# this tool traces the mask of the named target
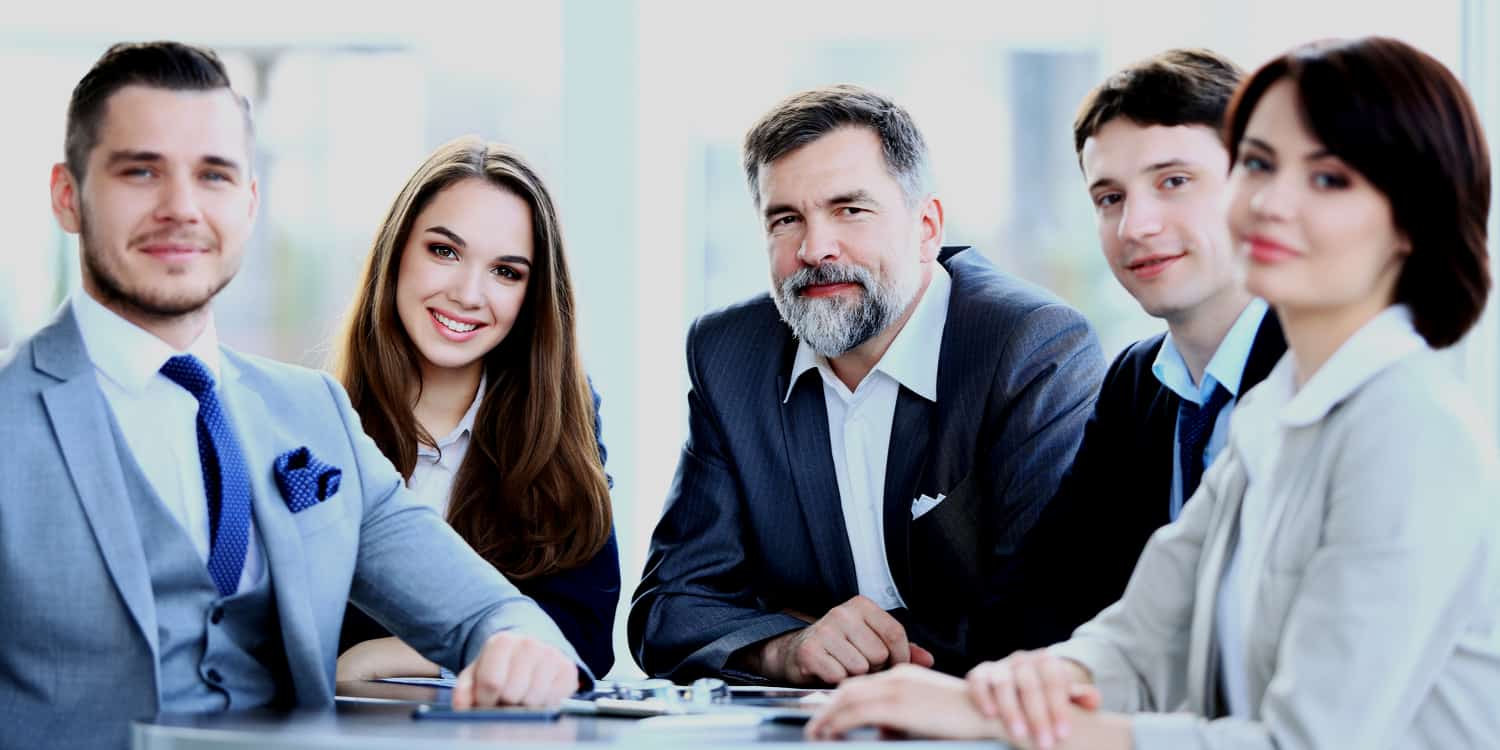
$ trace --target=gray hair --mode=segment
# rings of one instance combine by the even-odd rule
[[[877,135],[881,143],[887,170],[900,185],[908,205],[913,205],[931,191],[930,165],[926,143],[908,112],[883,95],[855,85],[843,84],[808,90],[785,99],[759,120],[746,135],[743,151],[743,164],[752,195],[758,206],[761,200],[758,178],[760,169],[790,152],[842,127],[868,127]]]

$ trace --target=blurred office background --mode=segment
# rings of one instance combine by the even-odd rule
[[[743,131],[771,104],[793,91],[825,83],[851,81],[881,89],[909,108],[928,137],[946,210],[948,244],[975,244],[1004,269],[1053,289],[1091,318],[1109,355],[1163,326],[1142,314],[1104,267],[1071,143],[1071,119],[1082,96],[1109,70],[1169,46],[1211,46],[1252,69],[1275,53],[1312,38],[1379,33],[1398,36],[1433,54],[1463,76],[1486,118],[1493,145],[1500,142],[1500,5],[1490,0],[1433,0],[1410,4],[1374,4],[1363,0],[1224,2],[1213,0],[1053,0],[1043,3],[622,0],[375,4],[352,11],[276,0],[216,7],[211,17],[196,2],[70,4],[9,10],[0,35],[0,87],[8,112],[0,148],[0,198],[8,240],[0,255],[0,350],[40,327],[78,283],[76,239],[60,231],[48,210],[47,171],[61,156],[65,105],[72,86],[108,44],[123,39],[175,38],[216,47],[257,110],[261,215],[242,272],[217,302],[220,337],[243,350],[319,367],[346,306],[377,223],[407,176],[433,146],[467,132],[516,144],[533,159],[559,198],[581,310],[581,337],[589,371],[601,392],[624,580],[615,674],[636,673],[623,641],[623,617],[685,433],[683,334],[694,316],[766,289],[768,274],[761,233],[738,162]],[[1482,325],[1451,357],[1478,395],[1492,425],[1500,415],[1499,335],[1492,303]]]

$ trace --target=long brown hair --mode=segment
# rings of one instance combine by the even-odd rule
[[[598,447],[592,394],[581,363],[575,336],[575,305],[558,217],[552,198],[533,168],[512,148],[470,136],[454,140],[436,149],[406,183],[382,221],[331,366],[346,388],[367,433],[406,478],[416,466],[417,443],[436,444],[415,419],[411,383],[422,384],[419,354],[396,314],[396,286],[402,253],[416,218],[437,193],[458,182],[477,178],[523,199],[531,210],[534,255],[527,293],[510,333],[483,358],[487,384],[472,430],[470,444],[451,489],[447,521],[482,556],[511,578],[522,579],[583,565],[602,549],[613,527],[609,491]]]

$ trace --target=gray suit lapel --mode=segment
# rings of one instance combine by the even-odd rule
[[[828,589],[836,596],[851,595],[859,589],[841,505],[836,472],[832,457],[827,414],[821,383],[815,376],[798,382],[788,402],[779,406],[788,457],[787,462],[802,509],[804,518],[813,540],[813,552]],[[777,393],[786,393],[787,376],[778,377]]]
[[[1219,648],[1215,627],[1217,602],[1228,560],[1238,541],[1239,511],[1246,486],[1244,474],[1241,470],[1228,478],[1226,490],[1217,500],[1204,543],[1204,552],[1200,565],[1195,596],[1188,655],[1188,707],[1204,716],[1218,716],[1226,707],[1218,706]],[[1228,455],[1221,455],[1215,461],[1232,460]],[[1233,446],[1226,446],[1225,453],[1233,450]]]
[[[65,306],[57,319],[37,334],[33,342],[36,369],[62,381],[43,392],[43,401],[72,483],[108,570],[128,611],[148,644],[153,666],[158,663],[157,620],[151,584],[138,527],[128,499],[124,475],[110,423],[110,409],[99,387],[96,372],[88,356],[70,306]]]
[[[240,383],[239,368],[231,353],[223,349],[223,394],[242,449],[252,482],[254,520],[262,543],[277,605],[285,651],[299,705],[321,705],[332,694],[304,578],[309,574],[300,534],[274,480],[274,440],[277,430],[260,396]]]
[[[888,451],[884,492],[884,532],[887,560],[898,588],[909,601],[912,584],[910,558],[911,511],[927,459],[934,405],[902,386],[899,391],[894,413]]]

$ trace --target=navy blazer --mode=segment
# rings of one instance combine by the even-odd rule
[[[1066,640],[1074,630],[1120,598],[1149,536],[1170,522],[1169,507],[1176,442],[1176,417],[1181,399],[1155,377],[1151,369],[1165,338],[1164,333],[1132,344],[1112,362],[1072,467],[1028,538],[1010,581],[1011,589],[1000,596],[1017,615],[999,622],[983,657],[998,659],[1018,649],[1037,648]],[[1253,341],[1236,398],[1263,381],[1287,349],[1276,312],[1268,310]]]
[[[646,672],[682,680],[703,675],[751,677],[725,668],[738,650],[806,625],[783,609],[819,616],[859,593],[835,476],[822,383],[816,371],[805,371],[783,405],[797,343],[767,294],[697,319],[687,337],[689,432],[629,615],[628,632],[634,656]],[[1000,586],[1002,572],[1069,465],[1096,395],[1105,360],[1085,318],[1046,291],[1003,274],[974,249],[945,247],[939,258],[953,280],[938,369],[935,405],[902,387],[895,407],[885,486],[884,526],[887,560],[906,609],[895,611],[912,641],[934,652],[937,668],[959,673],[972,665],[974,625],[991,617],[976,610],[976,594]],[[916,496],[947,497],[914,522],[909,511]]]
[[[605,546],[587,563],[579,568],[535,577],[527,580],[509,579],[522,593],[532,598],[553,621],[577,651],[581,659],[595,675],[605,675],[614,664],[612,629],[621,589],[619,558],[616,535],[612,529]],[[390,632],[361,610],[351,604],[347,609],[340,637],[339,653],[363,641],[390,636]]]
[[[541,575],[525,580],[510,580],[520,591],[534,600],[556,624],[595,676],[603,677],[613,665],[613,627],[621,590],[621,578],[617,538],[613,527],[605,544],[593,558],[578,568]],[[340,653],[361,642],[391,635],[387,630],[357,607],[349,605],[340,636]],[[603,443],[599,395],[590,382],[595,417],[594,428],[601,462],[607,462],[607,451]],[[612,478],[605,475],[612,489]]]

